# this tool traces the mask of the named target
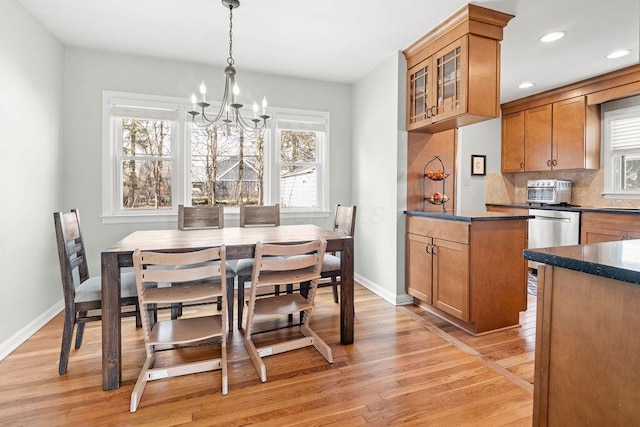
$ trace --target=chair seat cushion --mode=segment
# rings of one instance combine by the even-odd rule
[[[251,259],[242,259],[238,260],[235,271],[237,276],[251,276],[253,271],[254,259],[250,258]],[[270,256],[269,258],[283,259],[282,257],[276,256]]]
[[[338,256],[330,254],[325,253],[322,265],[322,272],[337,271],[341,271],[341,260]]]
[[[89,278],[76,288],[75,303],[94,301],[100,301],[102,297],[101,288],[101,276],[95,276]],[[135,274],[132,272],[121,273],[121,298],[137,297]]]
[[[226,263],[226,278],[234,278],[236,274],[235,268],[230,263]],[[187,267],[192,268],[197,267],[204,266],[208,264],[208,262],[202,262],[204,263],[199,263],[190,265]],[[186,268],[186,266],[177,266],[176,269],[182,269]],[[212,264],[217,265],[221,262],[219,261],[213,261]]]

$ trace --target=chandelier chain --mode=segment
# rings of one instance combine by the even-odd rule
[[[233,35],[232,32],[233,26],[232,22],[233,16],[233,6],[229,6],[230,11],[229,32],[229,56],[227,60],[228,65],[232,66],[234,64],[234,60],[232,54],[232,39]]]

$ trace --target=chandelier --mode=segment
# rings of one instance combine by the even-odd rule
[[[199,89],[201,96],[199,103],[194,91],[191,96],[192,110],[188,112],[192,117],[192,123],[199,127],[204,127],[224,125],[228,128],[230,125],[250,133],[264,129],[270,116],[266,115],[267,101],[265,96],[262,101],[262,114],[259,114],[259,107],[256,101],[253,105],[253,117],[250,119],[244,119],[240,111],[244,106],[238,102],[239,88],[235,80],[236,71],[234,67],[234,60],[232,54],[232,49],[233,45],[232,40],[233,35],[232,32],[233,9],[240,6],[239,0],[222,0],[222,5],[229,8],[229,56],[227,59],[227,65],[224,71],[225,77],[225,87],[220,109],[215,117],[207,116],[206,111],[210,104],[206,102],[206,95],[207,89],[203,80]],[[197,106],[200,111],[195,110]]]

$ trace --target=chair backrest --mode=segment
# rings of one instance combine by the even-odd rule
[[[346,206],[342,206],[339,204],[337,204],[335,213],[333,229],[337,231],[344,233],[346,235],[353,237],[355,229],[356,205]]]
[[[240,205],[240,227],[252,226],[263,226],[267,225],[276,226],[280,225],[280,204],[276,204],[272,206],[250,206]]]
[[[186,207],[182,205],[178,205],[178,229],[182,230],[210,228],[224,228],[224,209],[222,205],[212,206],[200,206]]]
[[[309,281],[316,281],[320,278],[323,260],[327,242],[324,238],[297,244],[266,244],[259,242],[256,245],[254,268],[252,278],[253,282],[258,286],[269,286],[273,285],[297,283]]]
[[[77,209],[72,209],[69,213],[58,212],[54,212],[54,222],[56,234],[59,259],[65,304],[69,308],[73,307],[75,296],[75,290],[76,286],[88,279],[89,275],[87,259],[81,232],[79,213]],[[77,274],[78,281],[74,280],[74,270],[77,270]]]
[[[166,303],[164,304],[203,301],[211,298],[212,291],[219,294],[224,293],[220,288],[224,282],[220,277],[226,277],[226,254],[225,245],[218,247],[179,253],[165,253],[135,250],[133,256],[133,261],[136,278],[136,287],[141,308],[147,304]],[[152,319],[145,309],[141,309],[141,317],[144,329],[145,341],[149,340],[149,333],[153,324]],[[226,299],[224,299],[223,315],[226,314]],[[170,287],[158,286],[164,283],[172,283]]]

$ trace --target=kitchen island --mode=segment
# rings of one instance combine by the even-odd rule
[[[526,247],[528,215],[488,212],[467,212],[454,210],[433,212],[405,211],[407,228],[406,243],[407,248],[406,285],[407,293],[414,297],[414,303],[472,334],[477,335],[519,325],[520,312],[526,310],[527,304],[526,284],[527,280],[527,265],[521,254]]]
[[[524,251],[524,258],[546,264],[538,270],[537,314],[534,393],[534,425],[640,425],[640,276],[640,239],[624,241],[528,250]]]

